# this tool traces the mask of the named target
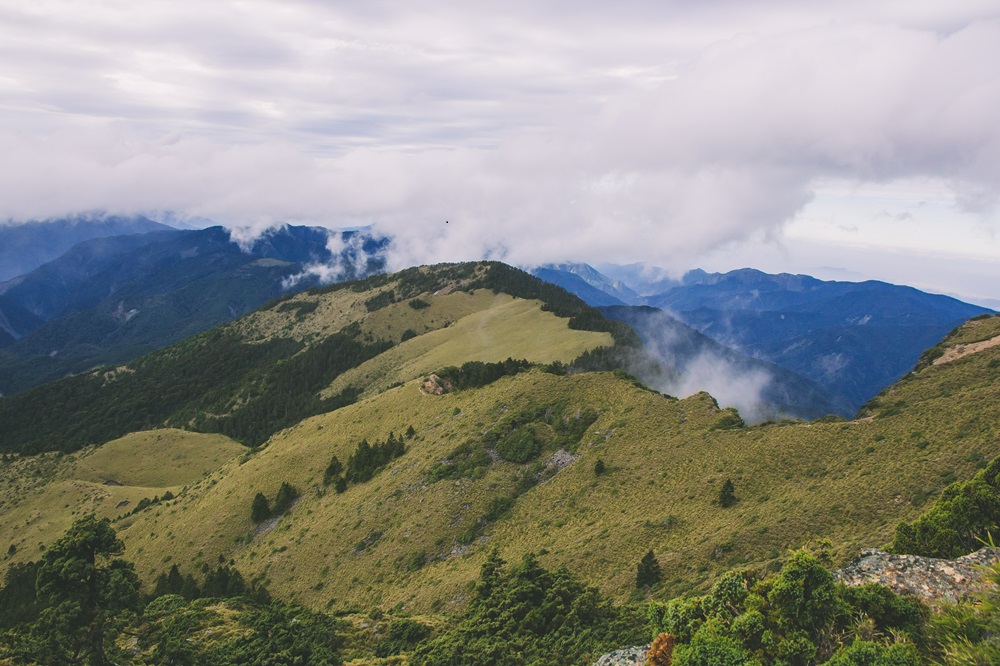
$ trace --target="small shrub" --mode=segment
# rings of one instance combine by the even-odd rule
[[[677,638],[669,633],[664,632],[656,636],[648,652],[645,666],[672,666],[672,661],[673,651],[677,644]]]
[[[598,459],[594,466],[594,472],[596,476],[600,476],[606,472],[606,465],[602,459]]]

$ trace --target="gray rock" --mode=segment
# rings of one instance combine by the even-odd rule
[[[635,646],[619,650],[602,655],[594,666],[641,666],[645,663],[650,645],[643,646]]]
[[[917,596],[927,603],[953,602],[972,597],[982,591],[985,585],[984,570],[1000,561],[1000,549],[984,548],[971,554],[952,560],[948,560],[908,555],[894,555],[875,549],[866,549],[849,565],[834,573],[836,580],[852,587],[872,582],[884,585],[898,593]]]

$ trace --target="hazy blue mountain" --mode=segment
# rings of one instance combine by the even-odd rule
[[[544,266],[537,270],[546,270],[553,271],[563,274],[571,274],[576,276],[584,282],[626,304],[635,304],[640,297],[629,285],[620,280],[611,278],[586,263],[563,263]]]
[[[318,284],[320,271],[309,267],[321,267],[326,276],[338,279],[353,279],[383,270],[387,239],[373,237],[365,231],[332,232],[319,228],[288,226],[266,232],[245,249],[231,240],[228,231],[218,226],[200,230],[175,230],[84,241],[56,260],[0,286],[0,393],[7,394],[100,364],[122,362],[241,315],[290,290],[300,290]]]
[[[745,419],[756,421],[790,416],[811,419],[830,414],[851,415],[855,410],[851,400],[826,389],[817,383],[777,365],[746,356],[715,341],[659,309],[647,306],[612,306],[599,308],[606,317],[627,323],[638,333],[649,353],[677,373],[678,378],[669,385],[655,387],[663,392],[684,397],[699,390],[709,391],[723,406],[736,406]]]
[[[108,216],[96,214],[75,216],[52,220],[0,224],[0,282],[26,273],[60,256],[76,244],[86,240],[169,229],[172,228],[141,216]]]
[[[600,290],[599,285],[623,280],[637,297],[627,302],[649,305],[670,312],[680,320],[722,344],[749,356],[773,363],[815,382],[836,396],[845,396],[855,409],[913,368],[921,353],[958,324],[989,309],[943,296],[877,281],[855,282],[824,281],[805,275],[771,274],[747,268],[718,274],[694,269],[678,280],[657,269],[639,264],[625,266],[601,265],[613,277],[593,278],[585,283]],[[543,279],[555,281],[593,305],[602,305],[607,291],[596,297],[569,279],[574,273],[551,268],[552,274],[540,275]]]
[[[601,306],[626,305],[625,301],[589,283],[579,275],[556,268],[541,267],[530,271],[533,275],[545,281],[556,285],[579,297],[588,304],[596,307]]]

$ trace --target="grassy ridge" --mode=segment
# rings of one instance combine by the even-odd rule
[[[122,533],[144,576],[160,568],[163,552],[193,565],[222,556],[235,558],[241,569],[269,583],[272,593],[316,607],[370,606],[442,609],[462,607],[487,549],[496,545],[508,560],[539,551],[546,567],[562,564],[621,600],[633,595],[636,561],[652,547],[665,571],[660,596],[707,587],[719,572],[744,563],[773,570],[787,551],[812,539],[831,539],[840,562],[853,557],[863,547],[887,544],[899,519],[913,519],[951,479],[972,477],[980,459],[1000,455],[1000,413],[979,406],[1000,403],[996,348],[926,371],[895,388],[891,397],[906,408],[851,422],[774,425],[720,431],[729,414],[704,393],[679,401],[658,396],[604,372],[561,377],[535,371],[501,379],[487,387],[438,396],[422,395],[415,381],[332,413],[317,416],[275,436],[267,447],[242,465],[231,464],[161,510],[138,515]],[[548,451],[529,463],[492,462],[481,477],[430,482],[430,471],[466,441],[475,441],[517,412],[556,401],[573,410],[594,409],[600,416],[584,434],[576,458],[546,481],[518,494],[518,478],[552,459]],[[418,434],[405,453],[373,479],[338,495],[321,489],[323,471],[333,454],[345,460],[361,437],[377,442],[412,425]],[[305,491],[300,502],[270,530],[255,534],[248,508],[256,490],[272,496],[284,480]],[[515,497],[514,503],[469,545],[460,537],[500,497]],[[723,480],[733,479],[738,502],[725,510],[716,501]],[[598,477],[593,470],[598,458],[608,470]]]
[[[0,398],[0,422],[5,428],[0,450],[27,453],[54,450],[67,452],[116,438],[127,433],[167,425],[225,434],[251,446],[262,444],[271,434],[308,416],[352,403],[367,386],[342,383],[338,389],[318,397],[317,393],[345,372],[384,352],[402,340],[404,334],[393,330],[389,319],[380,312],[404,300],[427,303],[416,296],[464,290],[471,294],[477,289],[504,290],[521,298],[541,298],[542,308],[568,320],[569,329],[602,333],[577,336],[576,347],[565,347],[565,322],[553,317],[549,329],[538,328],[538,354],[568,356],[607,342],[609,334],[619,341],[628,339],[626,329],[607,321],[576,298],[525,273],[495,262],[421,267],[309,292],[302,298],[281,300],[234,324],[221,326],[118,368],[110,368],[57,381],[16,396]],[[523,315],[529,319],[517,323],[531,331],[535,306],[498,313],[504,319]],[[428,320],[423,329],[448,326],[454,320]],[[467,343],[473,346],[487,346],[488,331]],[[524,332],[513,347],[524,345]],[[495,326],[497,322],[485,321],[479,326]],[[546,346],[545,336],[556,338]],[[409,338],[418,332],[408,328]],[[406,308],[414,313],[423,308]]]
[[[275,434],[261,450],[228,461],[207,477],[192,480],[171,499],[115,523],[141,576],[148,582],[174,562],[188,572],[232,558],[249,579],[265,583],[274,595],[316,608],[375,607],[443,611],[463,608],[487,551],[496,545],[509,562],[534,551],[548,569],[562,564],[620,600],[633,596],[636,562],[649,549],[656,551],[665,576],[657,596],[706,589],[719,572],[741,564],[775,570],[786,551],[812,539],[832,539],[838,560],[851,559],[862,547],[887,544],[899,519],[912,520],[949,481],[972,476],[981,460],[999,455],[1000,346],[919,371],[878,397],[860,420],[742,427],[706,393],[678,401],[645,389],[619,374],[599,372],[560,376],[534,371],[503,378],[487,386],[436,396],[422,393],[419,379],[379,391],[427,371],[422,366],[390,373],[419,358],[429,369],[457,364],[483,346],[485,337],[511,323],[491,345],[501,358],[550,338],[554,355],[629,337],[619,329],[590,319],[586,307],[562,296],[540,305],[490,293],[492,283],[522,294],[549,297],[511,269],[461,264],[444,287],[439,280],[454,267],[436,267],[285,299],[213,335],[231,335],[246,346],[287,345],[289,349],[311,349],[354,321],[351,339],[360,345],[399,344],[350,372],[370,378],[371,393],[354,404],[307,418]],[[8,538],[33,519],[23,498],[34,495],[47,516],[103,505],[132,490],[58,478],[42,467],[59,462],[54,456],[17,461],[24,466],[10,477],[12,504],[20,513],[0,530]],[[346,462],[361,440],[382,441],[412,429],[406,452],[370,479],[336,493],[324,486],[324,473],[333,455]],[[286,482],[303,493],[288,513],[272,522],[253,524],[249,507],[258,492],[272,499]],[[262,370],[232,393],[205,394],[222,414],[267,395],[267,371]],[[504,458],[499,446],[516,414],[539,414],[530,424],[536,448]],[[434,478],[434,471],[465,445],[486,447],[479,473]],[[725,509],[716,500],[725,480],[733,481],[737,503]],[[562,419],[588,415],[580,432],[545,414],[551,411]],[[430,329],[400,343],[406,330],[421,320]],[[558,428],[572,429],[575,444],[565,444]],[[322,385],[320,372],[303,396]],[[128,379],[128,370],[118,373],[109,385]],[[30,558],[20,549],[11,561]],[[447,314],[472,311],[454,320]],[[429,305],[410,306],[415,297]]]

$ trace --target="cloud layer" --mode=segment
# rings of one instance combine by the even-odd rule
[[[1000,14],[992,2],[914,3],[750,3],[505,3],[488,10],[465,3],[436,3],[437,11],[417,11],[405,3],[231,2],[36,2],[0,9],[0,218],[40,218],[93,209],[117,212],[179,211],[260,229],[281,220],[338,226],[371,224],[400,238],[398,263],[491,256],[521,263],[576,259],[684,264],[685,258],[750,237],[775,234],[810,201],[817,183],[830,180],[872,184],[919,177],[948,185],[960,205],[995,224],[1000,180],[1000,98]]]

